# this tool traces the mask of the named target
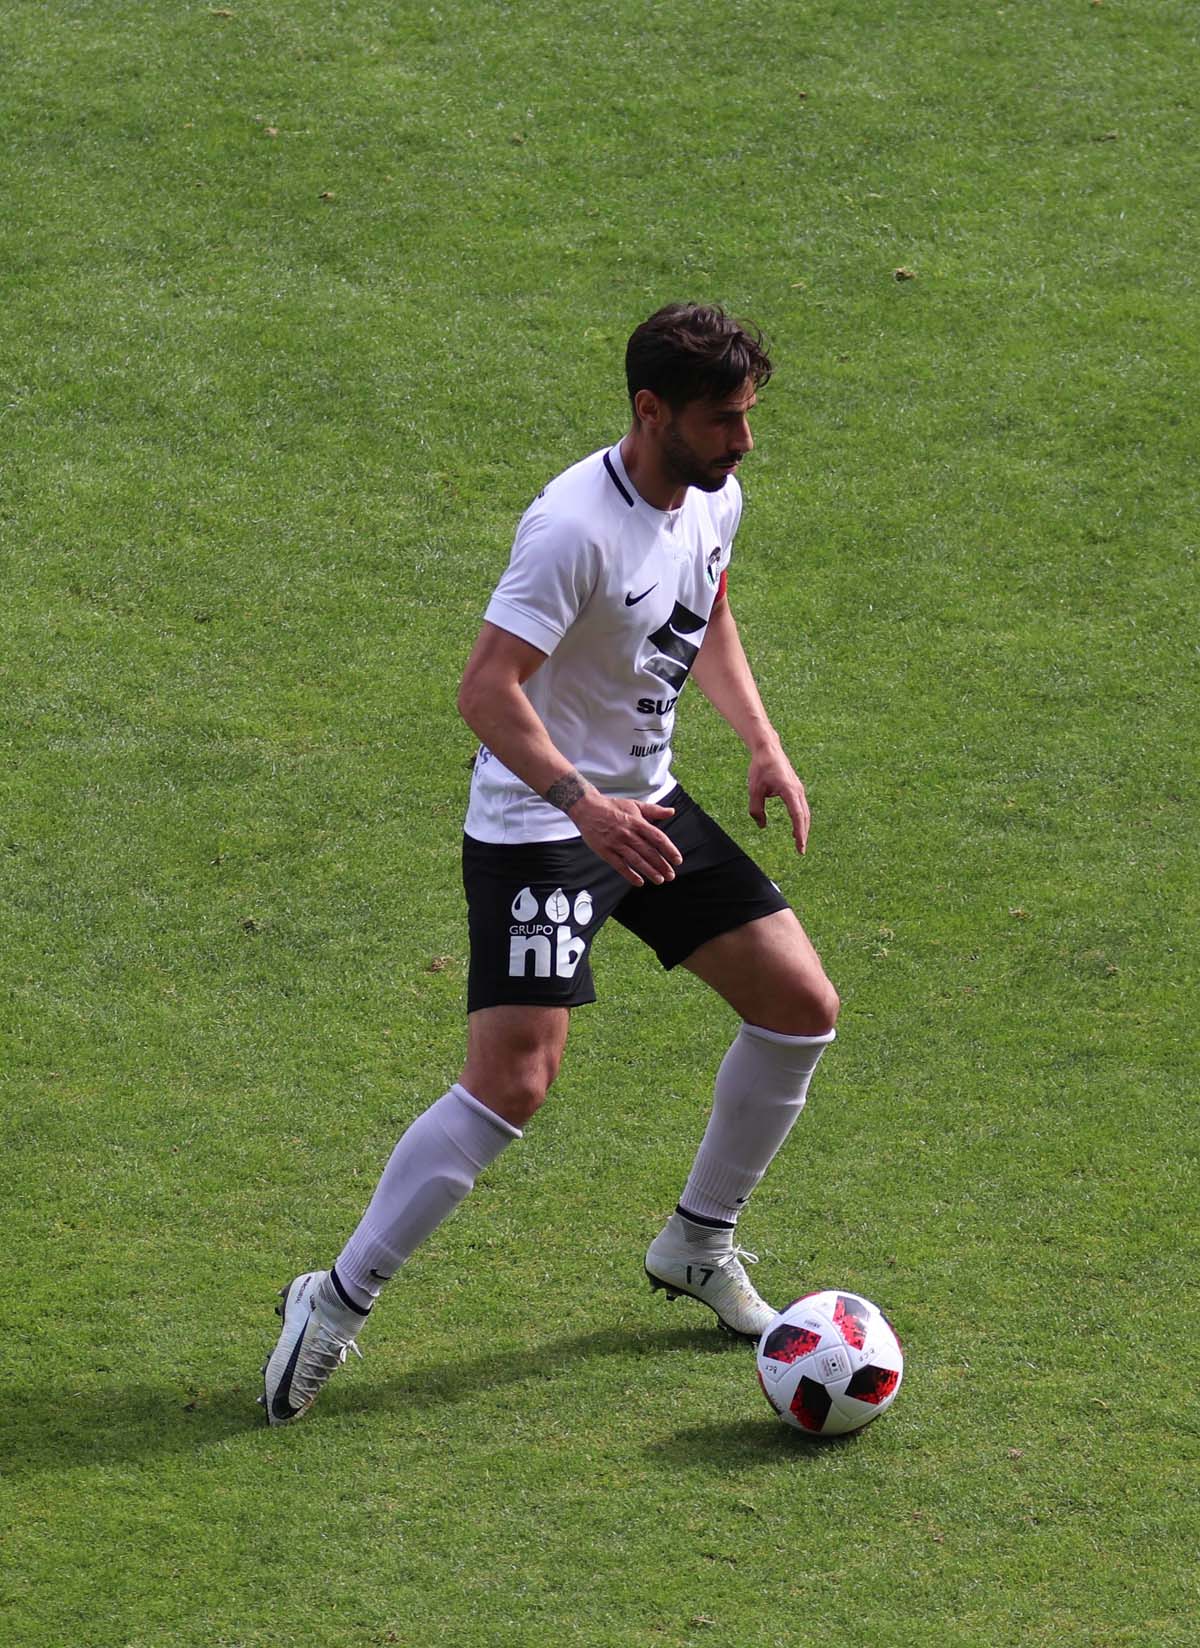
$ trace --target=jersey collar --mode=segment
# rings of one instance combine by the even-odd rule
[[[677,510],[663,511],[650,504],[637,490],[629,476],[622,459],[619,442],[604,453],[603,460],[608,478],[629,508],[640,512],[661,526],[673,528],[686,506],[686,493],[684,502]]]

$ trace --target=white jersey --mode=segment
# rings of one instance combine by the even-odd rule
[[[485,612],[487,621],[531,644],[548,656],[522,688],[556,746],[581,775],[607,795],[654,802],[672,789],[671,742],[676,704],[699,648],[725,573],[741,512],[741,489],[732,475],[715,494],[689,488],[678,510],[658,510],[641,498],[625,471],[618,446],[593,454],[549,482],[519,523],[509,564]],[[476,760],[465,829],[475,840],[503,844],[572,839],[579,833],[568,817],[537,795],[485,747]]]

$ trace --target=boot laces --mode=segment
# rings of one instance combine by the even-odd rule
[[[317,1394],[334,1370],[346,1362],[348,1353],[352,1351],[360,1360],[363,1356],[354,1339],[345,1340],[327,1327],[314,1315],[310,1320],[308,1337],[297,1367],[296,1394],[306,1399]]]

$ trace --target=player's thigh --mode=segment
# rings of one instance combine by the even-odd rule
[[[821,1035],[834,1027],[840,1005],[837,994],[825,973],[818,954],[793,911],[784,909],[751,921],[708,940],[688,956],[682,964],[721,995],[745,1021],[784,1035]]]
[[[468,1014],[468,1051],[460,1082],[473,1096],[515,1126],[522,1127],[540,1106],[558,1073],[569,1030],[569,1008],[535,1005],[505,1005],[478,1009]]]

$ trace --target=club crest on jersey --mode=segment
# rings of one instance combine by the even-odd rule
[[[527,885],[517,893],[511,904],[513,923],[510,930],[509,977],[572,978],[586,949],[585,941],[571,927],[586,928],[592,919],[594,907],[590,892],[585,888],[573,894],[558,887],[541,899]]]

